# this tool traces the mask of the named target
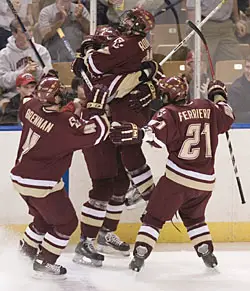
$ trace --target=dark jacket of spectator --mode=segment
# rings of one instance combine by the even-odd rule
[[[76,4],[68,1],[68,6],[63,6],[63,1],[57,0],[54,4],[47,6],[40,11],[39,20],[39,27],[42,38],[42,42],[48,50],[51,56],[53,62],[63,62],[72,61],[72,56],[65,47],[63,42],[57,33],[57,29],[60,28],[64,31],[65,37],[68,41],[73,51],[79,48],[83,40],[85,35],[89,33],[89,13],[86,8],[80,4]]]
[[[238,6],[239,10],[245,13],[246,10],[249,6],[249,0],[238,0]]]
[[[250,123],[250,83],[243,74],[240,78],[236,79],[230,87],[228,91],[228,101],[230,105],[233,108],[236,119],[235,120],[236,123]]]

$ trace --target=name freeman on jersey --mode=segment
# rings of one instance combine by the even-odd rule
[[[51,131],[54,126],[54,124],[43,118],[34,112],[32,110],[28,109],[25,115],[25,118],[31,123],[40,129],[48,133]]]
[[[187,110],[180,112],[178,112],[180,122],[184,121],[182,120],[197,119],[210,119],[210,117],[211,109],[193,109],[191,110]]]

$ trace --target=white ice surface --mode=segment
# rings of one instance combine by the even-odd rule
[[[0,234],[0,280],[0,291],[161,291],[223,291],[227,290],[234,291],[250,291],[250,244],[217,244],[215,253],[219,262],[219,267],[215,270],[207,269],[192,249],[190,245],[180,244],[161,244],[157,247],[158,251],[154,251],[139,274],[128,269],[128,265],[131,258],[125,257],[106,256],[105,261],[102,268],[97,268],[86,266],[77,265],[72,262],[73,253],[67,252],[60,258],[59,263],[63,264],[68,270],[68,275],[66,281],[56,282],[32,279],[31,276],[31,265],[18,256],[16,249],[18,239],[9,234]]]

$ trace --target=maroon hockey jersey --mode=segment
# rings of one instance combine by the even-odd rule
[[[228,104],[222,102],[215,104],[208,100],[200,100],[195,100],[184,106],[168,105],[157,112],[149,123],[149,127],[152,129],[154,134],[150,141],[153,146],[160,147],[166,144],[169,154],[166,166],[166,176],[177,183],[189,187],[199,190],[208,191],[212,191],[215,181],[214,168],[215,154],[218,142],[218,135],[223,133],[229,130],[234,120],[232,110]]]
[[[95,76],[107,74],[112,74],[116,75],[121,74],[125,74],[133,72],[140,70],[141,62],[152,59],[151,52],[151,48],[150,44],[147,39],[140,36],[123,36],[117,38],[111,42],[110,42],[108,46],[103,49],[93,51],[86,56],[86,63],[90,72]]]
[[[95,115],[88,120],[84,120],[79,118],[70,112],[56,112],[48,111],[42,107],[42,103],[37,99],[33,98],[24,98],[20,107],[19,116],[23,126],[15,167],[11,171],[11,178],[16,188],[20,194],[36,197],[43,197],[52,192],[58,191],[63,188],[62,176],[70,166],[72,158],[73,152],[84,147],[89,147],[97,144],[107,136],[108,128],[105,118]]]
[[[132,90],[140,83],[139,78],[141,75],[140,66],[141,68],[141,62],[152,59],[151,54],[151,47],[147,39],[140,36],[133,36],[128,37],[124,36],[125,37],[119,37],[112,41],[107,47],[87,54],[85,58],[85,62],[87,66],[88,72],[92,75],[91,81],[93,84],[102,83],[108,87],[110,94],[114,98],[121,98],[127,94]],[[88,92],[87,87],[85,92]]]

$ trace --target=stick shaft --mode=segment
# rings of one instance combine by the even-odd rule
[[[161,67],[167,60],[169,60],[176,51],[181,47],[186,44],[189,39],[195,34],[195,31],[192,31],[168,54],[160,63]],[[227,0],[223,0],[223,1],[219,3],[215,9],[210,12],[200,23],[197,27],[200,29],[215,13],[219,10],[226,1]]]
[[[67,39],[66,39],[63,31],[60,27],[58,30],[57,28],[57,32],[59,36],[62,40],[65,46],[65,47],[71,56],[73,61],[75,59],[76,55]],[[93,86],[89,78],[86,73],[82,70],[81,73],[82,77],[90,90],[92,91],[93,87]]]
[[[173,3],[172,3],[161,10],[154,14],[154,17],[156,17],[163,13],[164,13],[170,9],[171,9],[175,6],[182,2],[184,0],[177,0]]]
[[[42,59],[33,42],[30,36],[23,23],[14,7],[11,1],[10,0],[6,0],[9,7],[14,15],[18,21],[26,37],[35,53],[37,58],[39,61],[43,69],[45,66],[45,65]]]
[[[178,39],[180,43],[182,41],[182,37],[181,32],[179,18],[177,12],[174,6],[173,6],[170,8],[174,16],[176,22],[177,28]],[[169,0],[165,0],[165,1],[169,6],[172,5],[171,1]]]
[[[241,181],[239,175],[235,157],[233,152],[233,148],[228,131],[225,132],[225,133],[228,145],[230,155],[234,171],[237,184],[241,200],[241,203],[244,204],[246,203],[242,187]],[[211,57],[207,42],[204,36],[198,27],[193,22],[189,21],[188,20],[188,24],[193,30],[195,32],[199,35],[204,45],[206,52],[208,56],[209,64],[211,72],[212,77],[214,80],[215,76],[215,73]]]
[[[75,53],[72,48],[70,44],[66,38],[65,37],[63,30],[60,27],[59,29],[58,27],[57,32],[59,36],[63,42],[65,46],[65,47],[71,56],[73,60],[74,58],[75,60],[75,55],[76,57]]]

